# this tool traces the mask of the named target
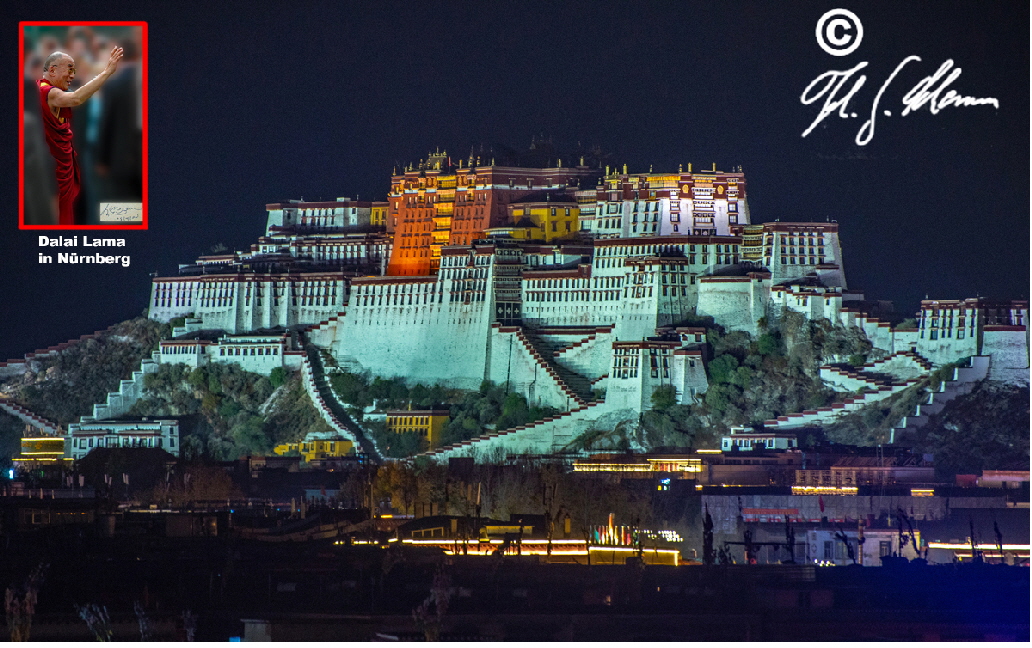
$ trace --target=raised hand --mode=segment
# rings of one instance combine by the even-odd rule
[[[118,61],[122,58],[124,51],[122,47],[115,46],[111,51],[108,61],[105,68],[105,72],[112,73],[116,72]]]

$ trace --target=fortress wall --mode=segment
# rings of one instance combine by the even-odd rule
[[[657,299],[658,316],[657,321],[658,326],[672,325],[681,323],[690,314],[695,313],[698,305],[698,295],[697,284],[678,284],[676,285],[661,285]],[[688,278],[687,275],[680,275],[674,274],[669,276],[672,279]]]
[[[766,314],[767,290],[770,284],[764,280],[750,277],[707,277],[700,280],[697,314],[701,316],[712,316],[717,323],[728,329],[744,330],[755,336],[758,332],[757,321]]]
[[[893,332],[892,341],[893,348],[890,350],[894,353],[905,351],[916,351],[917,345],[919,338],[919,334],[917,330],[906,329],[900,330],[896,328]]]
[[[348,301],[348,280],[340,273],[307,273],[295,275],[221,275],[193,278],[187,280],[175,278],[156,278],[152,284],[149,318],[164,322],[191,314],[203,320],[204,329],[221,329],[231,333],[244,333],[263,328],[284,327],[315,324],[334,316],[342,310]]]
[[[612,429],[620,420],[637,419],[637,412],[616,409],[607,402],[599,402],[577,410],[528,425],[494,433],[444,448],[426,455],[436,461],[443,462],[452,457],[473,457],[482,461],[489,461],[504,455],[545,454],[561,450],[590,428],[597,426],[603,429]]]
[[[608,373],[611,363],[613,334],[611,330],[604,332],[600,330],[592,337],[587,338],[574,346],[564,349],[554,361],[578,374],[594,380]]]
[[[706,373],[701,350],[677,349],[673,353],[671,368],[671,382],[677,390],[678,404],[692,404],[708,390],[708,378]]]
[[[657,273],[646,269],[628,274],[623,284],[622,298],[620,302],[624,307],[615,322],[614,339],[626,341],[640,340],[654,335],[659,323],[658,316],[658,298]]]
[[[467,267],[450,269],[445,278],[423,277],[371,277],[353,280],[347,313],[339,322],[337,335],[331,351],[341,365],[386,377],[398,376],[410,383],[441,383],[464,389],[478,389],[486,374],[488,345],[494,303],[488,288],[492,283],[491,268],[484,259],[478,258]]]
[[[501,327],[497,325],[491,328],[486,378],[500,385],[508,385],[509,391],[523,394],[531,406],[546,406],[565,411],[577,406],[545,367],[534,358],[524,342],[520,339],[518,327]]]
[[[449,304],[390,306],[359,306],[350,308],[340,324],[332,352],[342,365],[386,377],[401,377],[410,383],[442,383],[465,389],[477,390],[485,376],[488,338],[491,320],[483,302],[468,304]]]
[[[686,387],[687,372],[682,369],[679,380],[676,364],[682,361],[682,356],[675,356],[674,352],[680,348],[680,342],[635,341],[637,342],[613,342],[612,364],[606,384],[606,402],[614,409],[628,409],[638,411],[644,411],[652,408],[652,396],[657,387],[673,384],[681,394]]]
[[[991,357],[989,380],[999,380],[1015,384],[1029,384],[1029,354],[1026,327],[1022,326],[1009,326],[996,325],[984,327],[982,353]]]
[[[623,303],[619,301],[603,302],[598,301],[584,302],[579,300],[572,302],[548,303],[533,304],[524,301],[522,305],[523,309],[522,321],[529,327],[534,328],[552,326],[586,326],[591,327],[602,326],[616,322],[623,314],[625,310]]]
[[[879,349],[890,353],[894,346],[894,337],[892,329],[888,322],[883,322],[875,318],[870,318],[862,315],[855,318],[854,325],[859,327],[864,333],[875,349]]]
[[[169,278],[155,278],[152,282],[152,287],[149,304],[149,318],[162,322],[167,322],[174,318],[183,317],[194,312],[194,303],[199,284],[197,280],[191,279]]]
[[[529,327],[558,326],[594,326],[611,323],[618,317],[623,308],[620,299],[619,280],[611,279],[605,283],[605,290],[598,287],[604,283],[592,277],[590,266],[584,265],[575,269],[532,271],[525,272],[521,283],[522,319]]]
[[[959,339],[955,337],[940,337],[932,341],[927,331],[924,336],[916,340],[916,352],[923,357],[930,361],[935,365],[940,365],[955,361],[966,356],[978,355],[977,338],[973,336],[969,336]],[[879,345],[872,337],[871,342],[878,348],[886,348]],[[871,335],[865,326],[865,332],[871,339]]]

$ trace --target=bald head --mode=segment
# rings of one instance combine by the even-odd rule
[[[67,54],[60,51],[56,51],[47,57],[44,63],[44,72],[50,71],[51,67],[59,63],[66,58],[70,60],[72,58]]]
[[[63,90],[67,91],[70,83],[74,78],[76,72],[73,58],[64,52],[56,51],[47,57],[44,63],[44,78],[53,85]]]

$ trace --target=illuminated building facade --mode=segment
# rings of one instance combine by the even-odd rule
[[[419,164],[393,176],[388,201],[390,205],[387,220],[387,232],[393,234],[393,247],[387,274],[394,276],[426,276],[436,274],[440,267],[442,246],[469,245],[482,237],[486,229],[508,225],[510,203],[542,190],[553,192],[571,192],[583,186],[592,185],[599,174],[597,170],[586,167],[525,168],[480,164],[479,160],[471,159],[454,165],[446,153],[437,152]]]
[[[489,238],[501,236],[518,241],[538,241],[549,242],[575,239],[579,234],[579,208],[577,203],[560,194],[554,200],[550,194],[532,196],[510,203],[508,207],[511,224],[499,227],[493,227],[485,230],[485,235]]]
[[[450,410],[398,410],[386,412],[385,423],[388,432],[398,434],[410,432],[415,432],[427,439],[429,447],[433,448],[437,446],[440,438],[450,419]]]
[[[83,420],[69,425],[68,434],[69,438],[66,442],[66,454],[76,461],[82,458],[95,448],[141,447],[162,449],[175,456],[179,456],[181,446],[178,420],[139,420],[101,421]]]
[[[806,487],[853,488],[863,485],[930,484],[935,482],[934,466],[913,456],[906,456],[902,458],[890,457],[852,457],[842,458],[830,467],[823,469],[796,470],[796,484],[793,491],[806,492]]]
[[[281,456],[296,452],[302,456],[305,462],[311,463],[313,461],[346,456],[353,452],[354,445],[352,441],[344,438],[320,439],[310,438],[300,442],[281,444],[273,449],[274,454]]]
[[[674,387],[678,404],[694,403],[708,389],[702,346],[669,329],[691,317],[709,317],[727,330],[757,334],[787,311],[859,330],[884,354],[913,353],[937,365],[980,354],[992,357],[990,378],[1028,383],[1027,302],[927,301],[915,328],[896,329],[863,311],[863,294],[847,290],[837,223],[751,222],[743,172],[716,170],[643,173],[562,166],[535,168],[486,164],[478,158],[454,162],[443,152],[393,175],[387,203],[289,201],[269,204],[265,236],[247,252],[207,256],[181,270],[181,276],[154,279],[150,317],[161,321],[189,317],[174,335],[220,329],[232,335],[217,342],[178,339],[162,344],[160,362],[232,361],[261,372],[300,366],[304,352],[273,339],[234,339],[241,334],[270,335],[265,329],[303,329],[305,341],[323,350],[346,371],[474,390],[486,379],[525,396],[532,406],[556,408],[563,414],[512,430],[494,431],[473,443],[431,451],[437,459],[494,451],[541,453],[563,448],[580,432],[639,418],[657,387]],[[810,420],[785,418],[786,426]],[[382,221],[387,232],[370,231]]]
[[[597,238],[627,238],[670,235],[729,236],[733,227],[750,223],[744,174],[740,171],[728,172],[714,170],[693,172],[690,164],[687,172],[680,170],[676,173],[628,173],[625,164],[622,173],[607,168],[605,176],[596,188],[576,191],[576,199],[581,207],[581,230]]]
[[[66,462],[66,447],[68,441],[66,437],[53,435],[49,436],[41,436],[35,434],[22,437],[20,443],[20,453],[12,458],[14,465],[20,469],[29,469],[37,467],[45,467],[49,465],[59,465]]]

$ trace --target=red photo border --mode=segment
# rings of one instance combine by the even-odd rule
[[[31,230],[148,230],[149,194],[149,165],[148,161],[149,143],[149,106],[148,23],[143,21],[21,21],[19,25],[18,45],[19,49],[19,84],[18,120],[19,126],[18,138],[19,144],[19,229]],[[24,201],[25,197],[24,174],[24,108],[25,102],[23,81],[25,62],[24,44],[25,36],[25,28],[34,26],[61,26],[65,27],[86,26],[90,27],[103,26],[128,26],[141,28],[141,42],[140,53],[142,86],[141,91],[142,161],[142,223],[133,225],[75,225],[71,226],[55,225],[27,225],[24,221]]]

